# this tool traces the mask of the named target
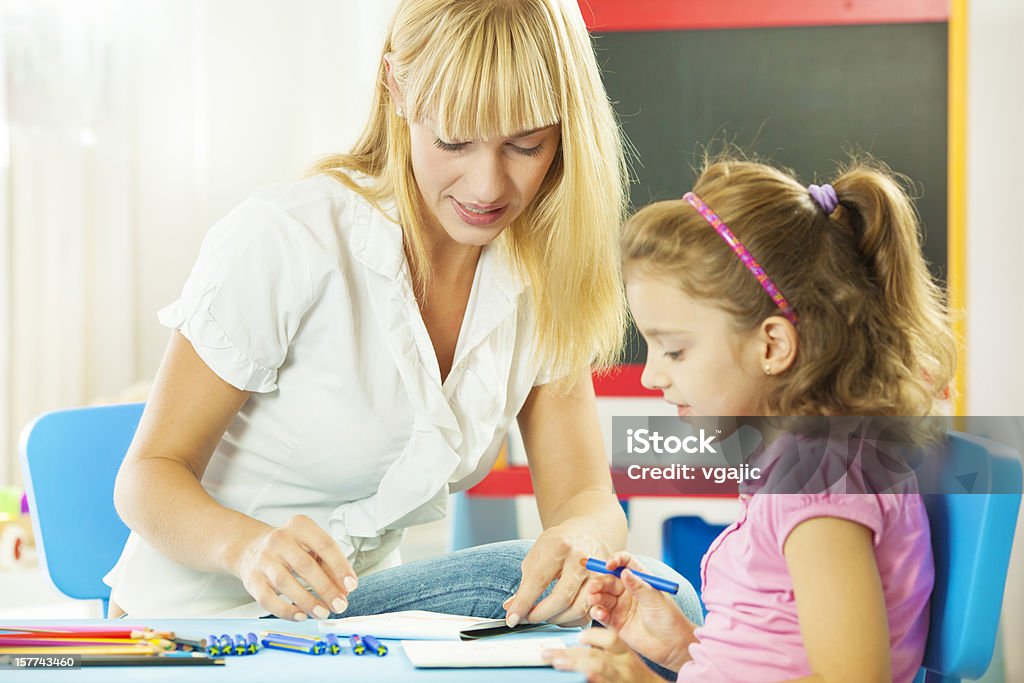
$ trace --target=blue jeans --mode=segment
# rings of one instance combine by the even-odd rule
[[[504,618],[505,611],[501,604],[517,590],[521,579],[521,564],[533,541],[517,540],[479,546],[405,564],[360,578],[358,587],[349,597],[349,608],[342,614],[334,614],[331,618],[367,615],[414,609],[495,619]],[[681,610],[692,623],[703,624],[703,615],[696,592],[689,582],[665,564],[652,558],[642,556],[637,558],[651,573],[679,583],[680,589],[675,598]],[[651,667],[660,674],[674,680],[675,674],[649,662]],[[543,596],[552,590],[550,585]]]

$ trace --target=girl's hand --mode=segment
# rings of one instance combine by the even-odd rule
[[[554,669],[578,671],[586,674],[588,683],[664,683],[663,679],[652,671],[627,645],[612,628],[596,628],[585,631],[578,642],[592,647],[577,647],[564,650],[548,650],[543,653],[544,659],[552,663]]]
[[[334,538],[307,516],[297,514],[279,528],[270,527],[245,545],[235,566],[245,588],[261,606],[279,618],[301,621],[310,616],[321,619],[327,618],[330,612],[343,612],[348,606],[347,594],[357,586],[357,576]],[[300,578],[315,592],[313,593],[300,583]]]
[[[516,593],[502,604],[507,613],[506,622],[513,627],[519,623],[538,623],[545,622],[567,627],[583,626],[590,623],[587,598],[582,588],[589,579],[588,572],[580,563],[580,558],[585,559],[591,553],[604,551],[597,542],[564,526],[555,526],[543,531],[522,562],[522,578]],[[549,596],[536,603],[552,581],[558,579]]]
[[[625,566],[620,578],[610,575],[597,575],[592,577],[586,586],[590,617],[618,633],[624,642],[650,660],[677,671],[689,659],[688,646],[692,641],[694,626],[683,614],[674,600],[667,594],[653,588],[629,570],[645,572],[645,568],[627,552],[618,552],[609,559],[606,566],[610,571]]]

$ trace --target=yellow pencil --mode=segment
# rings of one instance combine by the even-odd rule
[[[107,645],[85,646],[55,646],[0,647],[0,654],[41,654],[56,655],[79,654],[94,654],[99,655],[104,654],[120,655],[124,654],[155,655],[164,650],[149,643],[139,643],[134,645]]]

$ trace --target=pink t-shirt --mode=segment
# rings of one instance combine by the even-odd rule
[[[702,596],[708,612],[704,625],[695,630],[697,641],[688,648],[692,658],[679,672],[678,682],[770,682],[796,679],[812,675],[803,644],[792,583],[782,549],[789,533],[802,522],[822,516],[851,520],[871,530],[888,613],[893,681],[910,683],[921,665],[928,629],[928,606],[934,580],[934,570],[928,521],[921,497],[915,493],[833,493],[840,487],[830,486],[827,493],[742,493],[740,516],[711,545],[701,564]]]

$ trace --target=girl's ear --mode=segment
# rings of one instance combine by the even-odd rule
[[[389,93],[397,113],[399,117],[404,117],[405,105],[404,98],[398,85],[393,72],[392,53],[386,52],[383,57],[386,76],[386,82]]]
[[[767,375],[781,374],[789,369],[795,361],[798,348],[798,335],[793,323],[781,316],[771,316],[762,322],[758,333],[761,358],[760,363]]]

